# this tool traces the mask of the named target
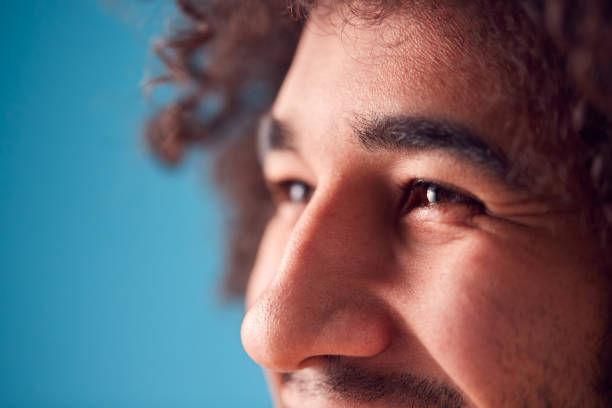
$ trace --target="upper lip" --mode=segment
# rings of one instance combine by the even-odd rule
[[[416,402],[420,402],[424,406],[437,406],[460,407],[465,405],[462,394],[452,386],[441,381],[420,376],[407,372],[386,372],[374,371],[354,364],[341,357],[324,358],[317,365],[292,373],[274,373],[276,387],[279,392],[280,406],[287,408],[291,406],[286,399],[290,397],[302,401],[314,398],[327,398],[328,402],[341,401],[366,404],[390,406],[411,406]]]

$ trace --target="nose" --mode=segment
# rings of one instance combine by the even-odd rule
[[[283,253],[280,265],[249,309],[244,319],[241,333],[243,345],[248,354],[260,365],[274,371],[291,372],[308,366],[320,356],[372,357],[384,351],[391,342],[392,326],[391,316],[379,293],[381,287],[384,252],[381,247],[384,243],[376,239],[379,223],[369,214],[360,213],[360,209],[352,205],[342,206],[332,199],[322,199],[317,202],[313,197],[291,232]]]

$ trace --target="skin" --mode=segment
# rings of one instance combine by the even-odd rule
[[[264,151],[263,172],[278,205],[264,235],[248,288],[242,338],[247,353],[265,369],[277,406],[316,407],[475,406],[479,407],[604,406],[594,389],[600,366],[598,358],[608,321],[610,276],[601,269],[595,238],[579,225],[574,206],[559,207],[554,185],[533,188],[512,184],[464,158],[443,149],[403,151],[365,148],[354,136],[357,118],[397,115],[447,120],[478,132],[486,143],[499,147],[514,162],[512,151],[519,129],[533,131],[522,116],[520,93],[507,91],[509,75],[481,62],[495,54],[467,28],[472,20],[468,14],[448,20],[449,11],[442,9],[388,17],[384,24],[371,27],[338,11],[312,13],[302,36],[294,61],[270,113],[291,134],[289,147]],[[429,202],[423,188],[408,194],[405,187],[422,178],[444,186],[465,199]],[[408,377],[425,381],[430,395],[402,393]],[[367,392],[376,376],[388,385],[381,393]],[[440,387],[461,397],[446,401]],[[345,388],[330,385],[334,381],[346,384]]]

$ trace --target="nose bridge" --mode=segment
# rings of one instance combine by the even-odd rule
[[[246,350],[256,361],[265,367],[282,371],[297,370],[308,358],[324,355],[366,356],[374,355],[385,349],[390,337],[390,326],[383,309],[369,289],[367,276],[376,268],[368,260],[375,237],[368,235],[367,218],[360,212],[368,210],[344,200],[342,192],[337,190],[312,199],[302,214],[290,235],[279,268],[271,282],[245,316],[242,332],[243,342]]]
[[[291,233],[283,254],[273,285],[277,282],[281,285],[291,285],[304,290],[309,294],[319,293],[322,298],[328,301],[342,297],[362,281],[375,269],[374,261],[378,252],[377,247],[383,243],[377,238],[379,226],[372,214],[372,210],[365,199],[351,200],[346,198],[354,195],[349,186],[340,185],[329,189],[309,203]],[[335,296],[331,296],[330,290],[335,292]]]
[[[355,251],[363,244],[363,238],[360,233],[364,231],[363,224],[361,231],[357,226],[359,218],[363,222],[364,217],[359,217],[360,208],[346,205],[340,197],[341,191],[309,204],[292,232],[281,261],[280,270],[286,273],[295,274],[307,273],[306,278],[314,278],[319,274],[315,271],[320,268],[320,263],[324,263],[326,271],[334,270],[335,274],[326,278],[337,279],[352,270],[348,265],[360,252]]]

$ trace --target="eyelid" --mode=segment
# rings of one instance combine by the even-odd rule
[[[454,185],[436,180],[429,179],[423,178],[418,178],[411,181],[407,187],[408,188],[413,188],[419,185],[433,185],[443,189],[466,197],[477,202],[481,202],[481,200],[471,193],[461,188]]]

